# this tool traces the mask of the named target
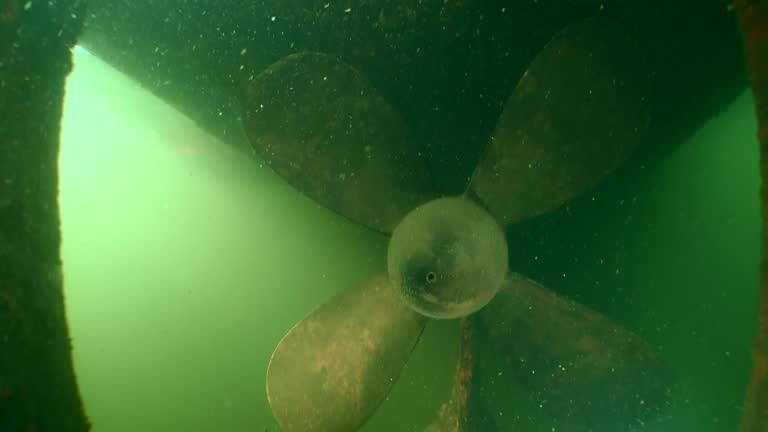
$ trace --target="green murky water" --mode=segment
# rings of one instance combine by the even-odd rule
[[[265,396],[265,376],[270,354],[285,332],[317,305],[374,272],[386,270],[386,238],[350,222],[301,195],[257,160],[230,148],[102,62],[83,51],[75,51],[75,71],[69,78],[62,136],[61,199],[65,285],[77,372],[88,413],[97,432],[146,431],[277,431]],[[749,349],[755,321],[759,250],[758,170],[752,102],[745,93],[657,164],[646,168],[628,184],[601,189],[556,214],[529,223],[510,234],[511,262],[552,289],[596,309],[633,330],[661,349],[676,378],[671,404],[647,431],[735,431],[750,367]],[[449,393],[459,346],[456,321],[432,322],[390,395],[363,431],[423,431]]]

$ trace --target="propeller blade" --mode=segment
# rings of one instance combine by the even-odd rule
[[[354,221],[381,232],[391,232],[402,217],[410,210],[433,197],[433,185],[426,164],[408,135],[405,124],[391,106],[357,70],[333,57],[317,53],[302,52],[288,56],[272,65],[252,80],[246,93],[243,117],[245,131],[253,147],[275,171],[301,192],[323,205]]]
[[[588,430],[596,432],[612,432],[629,429],[657,416],[668,400],[672,374],[652,347],[605,317],[577,303],[565,299],[518,275],[510,274],[504,287],[487,307],[471,317],[476,327],[476,334],[473,379],[474,394],[493,416],[499,430]]]
[[[369,417],[384,399],[410,355],[428,319],[414,312],[401,301],[390,284],[386,274],[378,274],[355,288],[345,291],[316,309],[300,322],[282,339],[271,358],[267,375],[267,394],[275,419],[283,432],[355,432]]]
[[[471,180],[470,189],[504,225],[551,211],[593,186],[625,160],[636,147],[648,121],[647,85],[648,77],[637,46],[624,30],[603,17],[591,18],[567,27],[553,38],[536,57],[522,77],[505,105],[492,139]]]

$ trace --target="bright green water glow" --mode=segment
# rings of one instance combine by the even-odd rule
[[[265,396],[265,377],[269,355],[286,330],[323,300],[386,266],[386,238],[350,223],[303,197],[266,168],[236,152],[200,130],[193,123],[97,59],[80,50],[75,52],[75,69],[68,82],[62,133],[61,178],[61,204],[66,295],[77,373],[94,432],[177,431],[275,431]],[[446,394],[454,365],[435,345],[450,344],[453,322],[432,326],[388,402],[365,430],[405,430],[405,425],[427,424]],[[417,373],[429,367],[430,375]]]
[[[670,418],[658,431],[686,431],[717,432],[737,429],[751,365],[751,347],[756,321],[759,279],[760,224],[757,129],[751,93],[744,93],[715,119],[707,124],[678,149],[657,168],[638,197],[638,207],[631,221],[626,222],[627,242],[626,275],[628,283],[640,288],[637,301],[650,307],[625,312],[655,335],[648,335],[664,347],[678,376],[675,407],[668,414]]]
[[[744,93],[659,163],[645,168],[638,176],[617,176],[610,183],[554,215],[524,228],[532,236],[520,245],[511,239],[513,271],[524,253],[529,259],[523,269],[546,285],[606,314],[660,346],[676,377],[673,405],[659,424],[639,430],[646,432],[720,432],[737,430],[751,365],[751,343],[756,326],[757,298],[759,279],[760,227],[758,157],[754,109],[750,93]]]

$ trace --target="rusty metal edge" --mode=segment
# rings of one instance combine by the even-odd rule
[[[753,348],[753,367],[751,379],[748,389],[740,428],[740,432],[761,432],[768,431],[768,0],[737,0],[733,3],[737,13],[744,44],[744,50],[755,106],[758,123],[758,136],[760,155],[760,166],[761,182],[760,193],[762,204],[762,240],[761,275],[759,313],[759,325]]]

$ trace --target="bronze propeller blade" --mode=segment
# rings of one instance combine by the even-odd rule
[[[270,361],[267,378],[268,399],[277,422],[283,432],[352,432],[357,430],[378,407],[398,377],[428,320],[414,312],[401,301],[390,285],[386,273],[372,277],[357,287],[343,292],[319,307],[290,330],[277,347]]]
[[[668,401],[672,373],[653,347],[607,318],[573,301],[565,299],[533,282],[511,272],[505,286],[488,306],[472,317],[476,338],[474,342],[473,387],[475,395],[492,419],[475,418],[469,423],[494,422],[500,430],[590,430],[596,432],[612,432],[630,429],[655,416]]]
[[[502,223],[509,224],[544,213],[561,205],[594,185],[627,158],[635,148],[648,122],[646,88],[648,79],[638,49],[625,31],[603,18],[591,18],[568,27],[554,37],[533,60],[506,103],[492,139],[471,180],[470,189]]]
[[[391,232],[397,223],[409,210],[433,197],[433,188],[428,170],[400,117],[357,70],[333,57],[317,53],[305,52],[291,55],[272,65],[253,79],[247,90],[243,116],[244,128],[253,147],[275,171],[300,191],[325,206],[356,222],[382,232]]]
[[[462,349],[451,399],[443,405],[435,421],[424,432],[494,432],[512,430],[548,431],[553,430],[607,432],[630,430],[653,419],[668,401],[672,373],[651,346],[607,318],[575,302],[565,299],[518,274],[510,273],[504,286],[491,303],[479,312],[464,319],[462,330]]]

